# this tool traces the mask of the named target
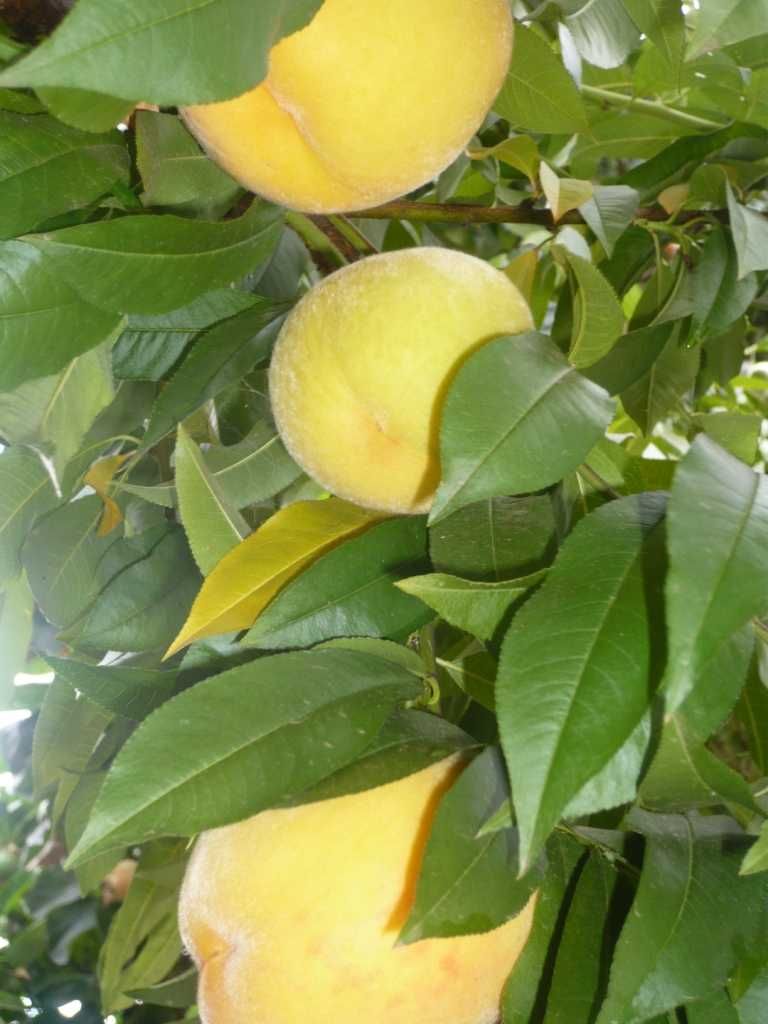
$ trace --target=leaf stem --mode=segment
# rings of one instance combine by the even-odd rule
[[[285,215],[286,222],[299,236],[306,245],[317,268],[323,274],[330,274],[335,270],[347,264],[346,258],[336,245],[328,236],[310,217],[295,211],[286,210]]]
[[[625,108],[652,115],[689,128],[693,128],[700,132],[709,132],[719,130],[726,126],[723,123],[700,117],[667,105],[658,101],[648,100],[635,97],[622,93],[584,84],[580,87],[582,95],[586,97],[613,107]]]
[[[583,463],[579,468],[579,473],[588,478],[593,485],[606,492],[616,499],[620,498],[621,494],[617,491],[596,471],[587,463]]]
[[[379,250],[375,246],[348,218],[342,215],[330,215],[328,219],[338,232],[344,236],[355,248],[358,251],[364,255],[372,255],[377,254]]]

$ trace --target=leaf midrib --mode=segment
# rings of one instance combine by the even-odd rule
[[[472,468],[443,504],[441,512],[448,508],[466,488],[469,483],[496,453],[500,447],[508,441],[510,437],[532,413],[537,406],[548,397],[551,392],[564,380],[572,374],[576,372],[573,367],[566,365],[553,377],[549,380],[545,386],[526,407],[512,424],[506,429],[488,451]]]

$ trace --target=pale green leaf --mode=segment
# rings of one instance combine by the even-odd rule
[[[215,478],[206,465],[200,450],[180,424],[178,428],[175,462],[175,480],[181,519],[197,564],[204,575],[209,574],[225,555],[246,538],[250,532],[248,525],[235,506],[231,505]]]
[[[417,576],[397,581],[396,586],[418,598],[434,610],[449,623],[484,640],[490,640],[509,608],[529,590],[539,584],[545,576],[546,572],[539,572],[526,577],[491,583],[479,582],[439,573]]]
[[[574,133],[586,128],[586,117],[582,101],[576,86],[560,60],[546,41],[532,29],[518,23],[516,27],[514,56],[509,73],[495,104],[495,110],[515,127],[540,132]]]
[[[569,357],[570,362],[579,369],[592,365],[607,354],[624,331],[624,313],[613,289],[601,272],[589,262],[564,248],[558,248],[559,252],[572,273],[575,293],[572,336]]]

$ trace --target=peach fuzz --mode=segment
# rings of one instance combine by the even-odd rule
[[[199,1007],[204,1024],[293,1024],[304,1019],[323,1024],[491,1024],[497,1020],[503,984],[528,939],[536,897],[515,918],[491,932],[451,938],[429,939],[406,945],[395,944],[411,906],[423,850],[439,798],[461,770],[463,761],[450,758],[408,777],[365,792],[295,808],[266,811],[240,823],[203,834],[195,848],[182,890],[180,920],[183,936],[200,969]]]
[[[181,112],[190,128],[213,159],[246,187],[289,208],[315,213],[347,211],[372,207],[408,192],[433,179],[458,156],[481,125],[504,80],[510,59],[514,28],[507,0],[326,0],[308,27],[281,40],[270,52],[268,77],[253,90],[225,102],[187,107]]]
[[[297,305],[284,325],[274,351],[270,372],[270,395],[277,424],[287,449],[306,472],[332,493],[362,506],[394,513],[420,513],[429,510],[440,476],[439,443],[440,416],[445,393],[459,366],[471,352],[494,337],[526,331],[533,325],[529,308],[515,285],[501,272],[481,260],[460,252],[438,248],[415,248],[366,258],[337,272],[313,288]]]

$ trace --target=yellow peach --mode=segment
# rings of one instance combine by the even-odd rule
[[[362,1024],[492,1024],[497,1020],[503,984],[529,936],[534,899],[514,918],[493,932],[395,945],[411,905],[423,850],[439,799],[461,769],[463,762],[451,757],[412,776],[368,791],[296,808],[267,811],[241,823],[204,833],[194,851],[181,893],[180,916],[181,932],[200,969],[199,1003],[203,1024]]]
[[[440,477],[439,424],[443,398],[460,364],[472,351],[494,337],[531,329],[531,315],[523,296],[507,276],[480,259],[455,251],[437,248],[416,248],[370,257],[338,271],[313,288],[294,309],[284,325],[274,351],[270,373],[270,393],[277,425],[288,450],[305,471],[330,491],[361,506],[398,513],[417,513],[429,510]]]
[[[183,112],[186,122],[215,161],[247,187],[285,206],[314,213],[364,209],[397,197],[431,180],[455,159],[480,126],[503,81],[510,59],[513,25],[507,0],[326,0],[309,26],[281,41],[271,50],[268,77],[256,88],[230,101],[187,107]]]

